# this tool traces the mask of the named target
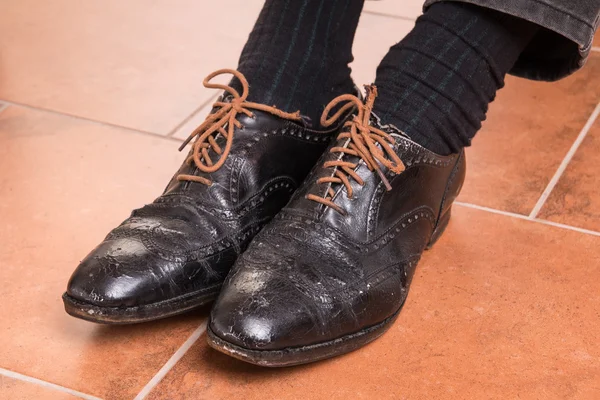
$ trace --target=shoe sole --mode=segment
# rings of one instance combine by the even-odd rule
[[[332,340],[300,347],[291,347],[278,350],[252,350],[230,343],[216,335],[209,326],[207,330],[207,339],[209,346],[223,353],[240,360],[256,365],[268,367],[284,367],[305,364],[330,358],[348,353],[362,347],[378,338],[386,332],[399,315],[404,303],[399,308],[394,314],[378,324]],[[440,238],[448,225],[451,214],[451,208],[440,219],[426,247],[428,251]]]
[[[66,293],[62,296],[66,312],[71,316],[88,321],[101,324],[120,325],[147,322],[161,319],[181,314],[204,306],[212,302],[217,298],[221,285],[218,285],[201,294],[185,296],[145,305],[126,307],[106,307],[100,306],[76,299]]]

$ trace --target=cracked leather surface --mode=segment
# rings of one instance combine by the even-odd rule
[[[184,163],[169,184],[163,194],[152,203],[134,211],[129,218],[111,232],[79,265],[69,281],[67,293],[75,299],[100,306],[113,307],[138,306],[197,295],[218,289],[234,262],[253,237],[288,201],[294,191],[303,180],[327,146],[337,133],[337,129],[324,132],[312,131],[297,123],[255,110],[255,117],[237,116],[244,127],[236,130],[233,146],[223,166],[213,173],[201,173],[195,166]],[[214,183],[209,186],[202,183],[176,180],[178,174],[203,175]],[[225,141],[221,136],[217,141]]]
[[[406,170],[398,175],[385,171],[393,190],[387,191],[378,175],[371,172],[361,161],[355,170],[365,182],[363,186],[353,182],[354,197],[350,200],[343,185],[333,186],[336,191],[334,202],[348,212],[343,215],[331,208],[305,198],[308,193],[323,195],[328,186],[315,184],[318,178],[332,175],[332,168],[316,168],[294,196],[292,200],[272,222],[259,233],[231,270],[211,314],[210,328],[216,335],[235,345],[254,350],[278,350],[315,344],[340,338],[381,322],[398,312],[406,298],[411,280],[420,257],[431,238],[442,212],[446,214],[461,188],[465,173],[464,154],[442,157],[430,152],[389,127],[380,127],[395,136],[394,149],[406,166]],[[326,152],[317,165],[321,165],[337,156]]]

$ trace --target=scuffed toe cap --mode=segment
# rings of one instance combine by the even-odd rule
[[[276,334],[278,330],[275,321],[252,315],[237,316],[239,318],[232,318],[229,315],[218,313],[211,318],[210,327],[213,333],[230,343],[248,349],[266,349],[271,348],[271,344],[277,341]]]
[[[140,275],[141,270],[131,263],[131,257],[135,258],[135,253],[143,251],[143,245],[131,240],[117,240],[113,241],[106,241],[92,251],[73,273],[67,285],[67,294],[74,299],[93,305],[105,307],[126,307],[138,305],[144,302],[148,291],[152,291],[152,287],[147,287],[147,279]],[[125,249],[127,254],[117,254]]]
[[[213,333],[225,341],[240,347],[251,350],[279,350],[291,347],[297,347],[312,344],[313,336],[308,334],[311,322],[306,320],[302,313],[285,312],[283,308],[277,307],[268,310],[259,308],[244,311],[238,310],[225,311],[217,304],[211,313],[210,328]]]
[[[247,271],[236,273],[234,277],[228,280],[211,312],[210,329],[215,335],[232,344],[250,350],[279,350],[291,347],[297,347],[312,344],[323,338],[319,333],[318,321],[311,316],[311,301],[302,293],[292,288],[290,283],[276,278],[261,282],[252,271]],[[288,285],[290,290],[285,290]],[[285,297],[280,295],[286,293]]]
[[[154,304],[198,292],[222,282],[237,254],[232,247],[216,243],[209,237],[204,237],[194,232],[192,224],[181,220],[158,218],[131,218],[118,227],[80,263],[69,280],[66,293],[74,300],[100,307],[134,307]]]
[[[359,325],[367,326],[380,322],[392,313],[387,310],[394,307],[395,300],[390,298],[389,307],[378,303],[364,305],[363,300],[373,291],[384,285],[369,288],[356,257],[343,251],[326,253],[327,241],[322,241],[310,246],[297,240],[295,235],[283,235],[290,226],[276,225],[270,229],[278,234],[264,233],[257,237],[231,270],[211,313],[210,329],[214,335],[229,343],[248,350],[282,350],[314,345],[337,339],[347,334],[354,333]],[[367,307],[378,307],[377,313],[372,320],[365,319]],[[396,281],[390,280],[390,284],[396,285]]]

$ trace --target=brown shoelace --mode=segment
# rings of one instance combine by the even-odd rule
[[[221,69],[212,73],[205,78],[203,84],[206,88],[221,89],[228,93],[233,97],[230,102],[218,101],[212,105],[219,110],[208,116],[204,123],[194,130],[181,146],[180,151],[192,140],[196,137],[191,154],[186,161],[189,165],[193,161],[199,170],[206,173],[211,173],[216,171],[224,164],[232,146],[235,128],[242,128],[242,124],[236,118],[241,112],[251,118],[255,115],[249,110],[257,110],[264,111],[279,117],[295,121],[302,120],[299,111],[294,113],[287,113],[272,106],[246,101],[249,91],[248,81],[241,72],[230,69]],[[231,74],[241,82],[243,90],[241,95],[233,88],[229,86],[210,82],[214,77],[225,74]],[[204,177],[186,174],[181,174],[176,177],[180,181],[191,181],[211,185],[212,181]],[[224,149],[219,146],[216,140],[218,135],[222,135],[226,140]],[[210,157],[209,152],[210,148],[220,157],[215,163]]]
[[[405,170],[405,166],[398,156],[391,147],[395,142],[394,138],[389,134],[370,125],[371,112],[377,93],[376,86],[366,86],[367,92],[367,98],[364,103],[356,96],[348,94],[342,95],[331,101],[324,111],[320,122],[325,127],[330,126],[349,110],[353,107],[357,107],[357,114],[343,125],[348,129],[338,135],[337,140],[347,139],[346,145],[330,148],[331,153],[340,153],[339,159],[323,163],[325,168],[335,168],[333,176],[319,178],[316,183],[342,184],[346,187],[348,199],[353,197],[353,191],[349,177],[353,178],[361,187],[365,183],[354,170],[358,166],[358,162],[354,163],[344,160],[344,155],[360,157],[371,171],[377,172],[388,191],[392,189],[390,184],[381,169],[381,164],[397,175]],[[334,209],[345,216],[346,211],[332,201],[336,191],[330,186],[324,198],[313,194],[306,195],[307,199],[312,200]],[[333,116],[329,117],[330,111],[341,102],[347,102]]]

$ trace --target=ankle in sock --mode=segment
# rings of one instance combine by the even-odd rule
[[[468,146],[485,119],[489,103],[493,101],[497,91],[504,86],[504,78],[536,31],[537,26],[529,22],[501,13],[469,4],[450,2],[433,4],[418,20],[413,30],[400,42],[391,48],[377,69],[376,85],[380,92],[373,111],[385,122],[397,126],[416,142],[438,154],[445,155],[459,152],[463,147]]]
[[[302,114],[311,120],[313,125],[318,125],[321,113],[330,100],[341,94],[352,92],[354,87],[350,74],[349,63],[353,61],[352,50],[353,40],[364,0],[267,0],[243,50],[239,62],[238,70],[244,74],[250,83],[249,100],[275,106],[285,111],[292,112],[300,110]],[[233,80],[232,84],[235,88],[238,83]]]

